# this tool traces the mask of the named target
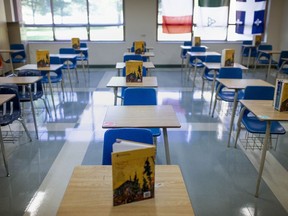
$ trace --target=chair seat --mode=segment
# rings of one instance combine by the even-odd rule
[[[243,117],[242,122],[243,126],[244,125],[248,132],[253,133],[265,134],[266,130],[266,123],[267,122],[258,120],[257,117]],[[281,124],[277,121],[272,121],[271,124],[271,134],[275,134],[282,135],[286,133],[286,131]]]
[[[213,81],[214,79],[214,73],[208,73],[210,72],[206,73],[206,71],[203,76],[203,78],[209,81]],[[220,76],[219,75],[217,72],[216,78]]]
[[[0,122],[1,124],[0,123],[1,126],[5,126],[11,124],[12,121],[13,123],[13,121],[21,116],[21,111],[16,111],[18,110],[14,111],[12,112],[14,113],[10,113],[5,115],[1,114],[0,117]]]
[[[219,91],[218,97],[222,99],[224,101],[228,102],[232,102],[234,101],[234,97],[235,93],[234,91],[221,91],[220,93]],[[244,92],[243,91],[239,91],[238,94],[238,100],[243,99],[244,95]]]

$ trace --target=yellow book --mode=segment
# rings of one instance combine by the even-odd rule
[[[152,145],[141,143],[124,140],[118,140],[113,144],[112,163],[113,194],[113,205],[115,206],[148,199],[154,197],[155,177],[155,159],[156,149],[154,145]]]
[[[288,80],[281,79],[277,79],[276,81],[274,97],[274,102],[273,104],[275,109],[281,112],[284,111],[288,111]]]
[[[72,48],[77,49],[81,48],[80,47],[80,39],[78,38],[73,38],[71,39],[72,43]]]
[[[125,63],[126,65],[126,82],[142,82],[143,80],[143,61],[136,61],[130,60]]]
[[[37,67],[41,68],[42,67],[49,67],[50,65],[50,61],[49,50],[37,50],[36,53],[36,57]]]
[[[259,46],[261,44],[262,36],[260,35],[255,35],[253,36],[252,45],[255,46]]]
[[[134,41],[134,49],[136,54],[140,54],[144,53],[145,49],[145,42],[143,41]]]
[[[201,46],[201,38],[197,36],[193,37],[193,46]]]
[[[224,49],[222,50],[221,61],[221,65],[222,67],[229,66],[233,66],[234,64],[235,50],[233,49]]]

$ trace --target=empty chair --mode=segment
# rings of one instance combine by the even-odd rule
[[[243,64],[243,57],[248,58],[249,56],[249,51],[250,53],[250,58],[253,57],[251,58],[255,58],[257,54],[257,50],[256,47],[245,47],[245,45],[252,45],[252,40],[247,40],[249,41],[243,41],[241,49],[241,64]]]
[[[25,48],[23,44],[11,44],[10,47],[11,50],[19,50],[19,52],[11,53],[12,64],[13,63],[24,63],[22,64],[26,63],[26,55]],[[7,62],[5,63],[10,63],[10,59],[9,59],[5,61]]]
[[[63,65],[63,69],[64,69],[68,70],[70,83],[72,86],[71,82],[70,71],[71,69],[75,70],[77,81],[79,82],[78,76],[77,65],[77,57],[73,58],[69,58],[65,59],[66,58],[61,58],[61,62]],[[59,51],[60,54],[69,54],[76,55],[76,53],[75,49],[71,48],[60,48]]]
[[[82,43],[84,42],[80,43],[80,48],[78,51],[77,49],[75,50],[77,54],[80,54],[77,57],[77,61],[81,61],[82,66],[83,68],[83,72],[84,70],[84,62],[86,62],[86,65],[89,72],[89,57],[88,50],[81,50],[81,48],[88,48],[87,45],[87,43]]]
[[[128,105],[126,106],[133,105],[157,105],[157,93],[155,89],[153,88],[127,88],[124,90],[123,99],[123,105]],[[151,131],[153,135],[155,145],[157,142],[157,137],[161,135],[161,131],[160,128],[149,128]]]
[[[254,134],[262,134],[264,135],[266,131],[266,122],[264,121],[260,121],[254,114],[249,111],[246,107],[242,106],[237,125],[237,130],[235,142],[235,149],[237,145],[237,141],[240,133],[241,127],[241,123],[246,128],[247,132]],[[274,87],[270,86],[248,86],[245,88],[244,95],[244,100],[273,100],[274,94]],[[283,126],[277,121],[272,121],[271,123],[270,134],[270,145],[272,145],[271,136],[272,135],[281,135],[286,133],[286,132]],[[248,139],[247,137],[246,147],[247,149],[248,143]],[[276,142],[277,144],[277,139]],[[254,149],[254,144],[253,147]]]
[[[257,65],[263,65],[268,66],[270,62],[270,58],[272,58],[273,57],[269,54],[261,52],[262,51],[271,51],[272,49],[272,45],[266,44],[260,44],[258,47],[256,58],[255,62],[254,69],[256,69]],[[275,60],[271,59],[271,65],[277,65],[277,62]]]
[[[214,112],[216,107],[217,101],[220,100],[227,102],[232,102],[234,101],[235,91],[227,90],[224,85],[220,84],[222,83],[217,82],[216,85],[216,91],[213,109],[212,112],[212,117],[214,116]],[[241,68],[227,67],[222,67],[224,68],[220,68],[218,78],[229,79],[242,79],[242,70]],[[238,94],[238,100],[242,98],[243,98],[243,91],[240,91]]]
[[[151,131],[147,129],[141,128],[120,128],[118,129],[110,129],[105,132],[104,137],[103,151],[102,162],[103,165],[111,165],[111,159],[112,147],[113,145],[116,141],[116,139],[121,139],[128,140],[136,142],[140,142],[148,144],[153,144],[153,137]]]
[[[286,74],[287,76],[288,72],[288,50],[286,51],[281,51],[279,58],[279,60],[277,66],[278,71],[277,72],[276,78],[278,78],[279,74]]]
[[[186,56],[188,49],[181,49],[180,57],[181,59],[181,74],[182,74],[184,66],[185,61],[187,58],[187,54]],[[183,46],[192,46],[192,41],[184,41]]]
[[[202,76],[202,95],[203,93],[205,81],[210,81],[210,82],[214,81],[214,75],[215,77],[215,78],[219,76],[219,72],[214,70],[209,70],[206,66]],[[221,55],[208,55],[207,57],[206,55],[205,62],[220,63],[221,61]]]
[[[19,97],[18,90],[18,86],[15,84],[0,84],[0,94],[13,94],[16,96],[11,99],[2,105],[0,107],[0,134],[0,138],[1,150],[7,175],[8,176],[10,175],[5,151],[5,147],[3,141],[1,127],[4,126],[11,124],[16,120],[18,120],[22,125],[30,141],[32,141],[31,137],[23,120],[21,116],[21,110]]]
[[[43,101],[46,110],[50,117],[50,112],[48,108],[48,106],[45,99],[42,97],[44,92],[43,91],[42,81],[40,80],[38,81],[32,85],[31,86],[32,100],[35,101],[39,99],[40,99]],[[31,102],[29,87],[25,85],[26,86],[20,86],[19,84],[18,89],[20,101],[21,102]],[[21,70],[23,71],[19,71],[18,74],[19,77],[24,76],[42,76],[41,71],[27,70]]]
[[[194,75],[193,82],[194,82],[196,77],[197,71],[197,69],[202,68],[204,68],[203,62],[205,61],[205,56],[190,55],[189,60],[189,64],[188,62],[189,67],[188,74],[188,79],[189,79],[191,72],[192,67],[194,70]],[[206,48],[204,47],[198,46],[194,46],[191,48],[191,52],[206,52]]]

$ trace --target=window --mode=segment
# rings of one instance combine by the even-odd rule
[[[201,5],[202,0],[193,0],[193,32],[194,36],[200,36],[202,40],[227,41],[252,40],[253,34],[239,34],[235,32],[236,24],[236,0],[224,1],[226,0],[218,1],[206,1],[206,3],[211,4],[217,4],[220,2],[228,7],[227,11],[223,13],[220,9],[209,11]],[[162,18],[163,13],[162,12],[162,0],[158,0],[158,8],[157,31],[157,41],[187,41],[191,40],[191,33],[173,34],[163,33],[162,29],[163,25]],[[219,23],[217,26],[213,25],[209,25],[209,21]],[[213,18],[213,13],[215,15]],[[205,19],[207,23],[204,22]]]
[[[71,40],[72,37],[77,37],[81,40],[100,41],[124,41],[124,35],[123,6],[123,0],[22,0],[21,3],[22,14],[24,25],[24,29],[27,40],[39,40],[44,41]]]

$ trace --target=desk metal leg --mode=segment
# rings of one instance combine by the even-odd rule
[[[48,73],[48,80],[50,91],[52,102],[55,114],[56,119],[57,117],[56,109],[55,105],[53,91],[51,82],[50,71]]]
[[[118,87],[114,87],[114,104],[116,107],[117,103],[117,99]]]
[[[249,48],[248,57],[247,64],[247,68],[249,68],[250,64],[251,50],[253,49],[249,47],[248,50]]]
[[[2,133],[1,126],[0,127],[0,140],[1,150],[3,158],[4,164],[6,171],[6,176],[8,177],[10,176],[9,171],[8,164],[6,156],[5,146],[4,145]]]
[[[215,84],[216,80],[217,70],[214,70],[214,74],[211,89],[212,87],[211,94],[210,105],[209,110],[209,114],[210,116],[213,100],[213,99]]]
[[[117,71],[118,73],[119,78],[120,76],[120,69],[118,69]]]
[[[270,55],[269,64],[268,69],[266,75],[266,81],[270,75],[270,71],[272,62],[272,55]]]
[[[268,147],[268,142],[270,134],[271,121],[267,121],[266,125],[266,129],[264,143],[263,145],[261,157],[259,170],[258,175],[258,177],[256,187],[255,197],[258,197],[259,193],[259,189],[261,180],[264,167],[265,160]]]
[[[167,128],[163,128],[163,134],[165,149],[166,159],[166,163],[170,165],[171,164],[170,155],[169,147],[168,138]]]
[[[71,78],[71,70],[70,72],[69,62],[66,61],[68,73],[69,80],[72,92],[73,92],[73,88]]]
[[[10,53],[9,57],[11,70],[12,74],[16,74],[14,72],[13,62],[12,61],[11,55]]]
[[[34,106],[32,93],[31,89],[31,85],[28,86],[29,90],[30,98],[32,111],[34,124],[35,128],[36,136],[37,139],[39,139],[38,132],[37,123],[36,119],[35,110]]]
[[[230,141],[233,128],[233,126],[235,115],[238,102],[237,100],[238,98],[238,91],[239,90],[235,89],[235,93],[234,97],[233,106],[231,117],[230,127],[228,141],[227,147],[230,147]]]

